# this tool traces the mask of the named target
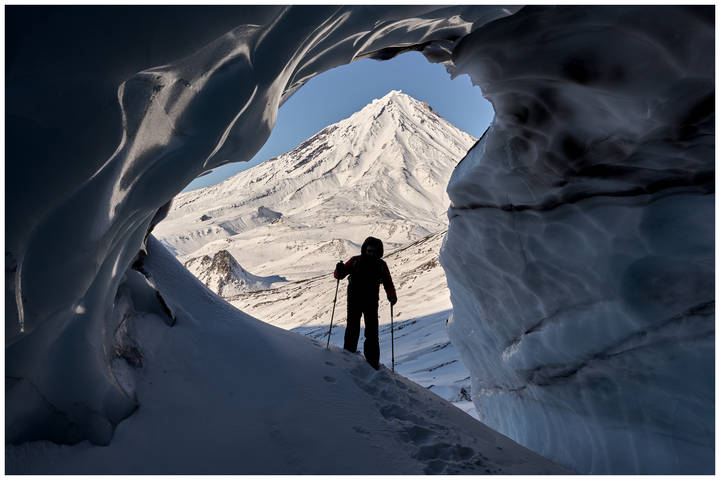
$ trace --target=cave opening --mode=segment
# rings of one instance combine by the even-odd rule
[[[399,372],[436,392],[474,416],[469,375],[447,337],[445,326],[452,309],[448,287],[438,258],[441,244],[448,225],[446,186],[454,168],[492,122],[493,108],[466,75],[452,79],[442,64],[432,64],[419,52],[407,52],[385,61],[362,59],[328,70],[310,80],[280,107],[277,122],[267,142],[249,162],[229,164],[196,178],[175,199],[167,217],[152,231],[204,285],[240,310],[269,323],[326,342],[332,307],[336,305],[331,342],[342,347],[347,315],[345,281],[333,303],[335,284],[332,273],[335,263],[359,254],[364,238],[374,235],[385,243],[385,256],[400,300],[393,313],[398,330],[396,362]],[[390,307],[381,288],[379,312],[381,363],[391,365]],[[416,354],[428,345],[419,338],[432,337],[431,354]]]
[[[113,329],[125,318],[127,299],[145,315],[143,299],[127,295],[127,274],[158,209],[201,172],[220,165],[225,154],[256,150],[268,137],[281,96],[298,88],[311,75],[360,56],[418,47],[452,59],[459,71],[469,72],[493,101],[499,115],[490,132],[457,169],[450,186],[454,215],[443,252],[448,282],[453,282],[455,329],[465,344],[477,384],[485,390],[483,422],[532,449],[583,473],[686,473],[713,471],[714,446],[712,425],[714,398],[714,236],[714,161],[713,61],[714,21],[712,8],[671,6],[529,7],[318,7],[308,15],[291,16],[281,7],[270,7],[248,24],[251,12],[221,11],[222,25],[196,15],[169,16],[158,9],[118,17],[116,9],[90,18],[68,10],[41,18],[45,28],[21,29],[26,38],[10,47],[8,83],[8,216],[6,252],[6,313],[7,441],[44,440],[110,442],[116,426],[130,415],[138,404],[109,372]],[[155,281],[180,319],[172,335],[159,335],[167,348],[147,366],[160,376],[162,360],[183,358],[209,335],[229,358],[204,349],[202,361],[182,366],[196,380],[217,380],[204,399],[226,399],[224,406],[235,408],[242,375],[208,376],[206,358],[219,367],[256,361],[257,345],[288,345],[287,339],[233,311],[240,344],[227,341],[229,308],[187,285],[198,283],[181,269],[169,271],[165,248],[147,256]],[[315,351],[304,357],[272,356],[276,383],[294,383],[300,362],[326,365]],[[173,406],[171,390],[147,389],[162,395],[142,407]],[[335,377],[318,376],[315,386],[336,388]],[[323,414],[339,413],[323,396],[307,404],[328,406]],[[176,446],[173,431],[154,443]],[[169,408],[181,423],[188,411]],[[185,40],[155,44],[152,37]]]

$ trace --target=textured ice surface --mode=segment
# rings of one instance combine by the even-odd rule
[[[493,104],[497,115],[490,129],[455,170],[448,189],[453,204],[449,212],[451,222],[441,259],[447,275],[455,312],[450,334],[472,373],[474,398],[481,419],[530,448],[586,473],[712,473],[714,457],[714,85],[712,13],[709,9],[605,7],[530,8],[471,33],[454,52],[455,68],[469,73]]]
[[[487,423],[522,443],[583,472],[708,473],[714,470],[714,391],[713,384],[714,20],[712,7],[500,7],[488,6],[138,7],[9,7],[7,13],[6,103],[6,282],[6,437],[9,442],[38,439],[108,443],[116,426],[137,404],[111,372],[116,329],[122,324],[122,308],[115,305],[117,291],[157,210],[198,175],[223,163],[250,159],[270,134],[279,104],[315,74],[364,56],[383,59],[412,48],[460,73],[468,72],[494,104],[496,121],[454,173],[449,189],[451,222],[443,257],[454,302],[456,339],[473,374],[477,408]]]

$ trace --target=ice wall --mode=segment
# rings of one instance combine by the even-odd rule
[[[451,336],[473,376],[474,401],[483,421],[537,452],[586,473],[710,473],[714,472],[714,20],[712,8],[644,7],[529,8],[479,29],[463,39],[453,53],[457,70],[469,72],[496,110],[494,123],[454,172],[449,185],[451,223],[441,256],[455,308]]]
[[[118,385],[109,366],[114,355],[113,338],[121,319],[114,309],[114,297],[128,267],[133,263],[154,214],[197,175],[229,161],[249,160],[270,135],[280,103],[315,74],[360,57],[388,58],[407,49],[430,50],[434,60],[447,62],[453,45],[476,26],[517,11],[517,7],[357,6],[329,6],[297,7],[7,7],[7,181],[8,215],[6,229],[6,431],[8,442],[42,439],[73,443],[86,438],[101,445],[110,442],[116,424],[132,412],[138,403]]]
[[[114,331],[120,321],[114,298],[156,212],[194,177],[225,162],[249,160],[269,136],[280,104],[315,74],[361,57],[384,59],[413,48],[457,73],[468,72],[492,100],[498,115],[493,126],[457,169],[451,183],[451,226],[442,255],[455,305],[454,335],[474,376],[477,407],[489,425],[556,460],[591,472],[706,472],[712,469],[714,399],[712,390],[713,326],[714,22],[712,7],[532,7],[454,6],[327,6],[307,7],[6,7],[6,189],[6,433],[9,443],[42,438],[71,443],[86,438],[101,445],[111,440],[115,425],[135,409],[138,401],[122,389],[111,372]]]

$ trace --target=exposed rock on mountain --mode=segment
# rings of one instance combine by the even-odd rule
[[[270,288],[273,283],[287,281],[282,277],[278,276],[262,277],[256,276],[246,271],[233,257],[227,250],[220,250],[212,256],[206,255],[185,262],[186,267],[207,286],[221,296],[229,296],[241,293]]]

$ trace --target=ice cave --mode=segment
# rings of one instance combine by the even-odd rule
[[[581,473],[678,474],[714,473],[714,6],[267,6],[218,6],[6,7],[6,301],[6,440],[10,446],[46,441],[62,444],[112,445],[122,426],[154,401],[133,392],[114,366],[120,327],[131,301],[135,309],[167,309],[180,325],[189,311],[180,280],[168,280],[168,306],[141,296],[143,279],[131,268],[144,248],[150,265],[163,255],[147,234],[171,198],[197,176],[224,163],[250,160],[272,131],[279,106],[314,75],[360,58],[388,59],[411,49],[446,67],[450,75],[468,74],[495,107],[495,121],[456,168],[448,186],[450,227],[440,253],[454,304],[450,334],[471,374],[476,407],[483,423],[554,462]]]

